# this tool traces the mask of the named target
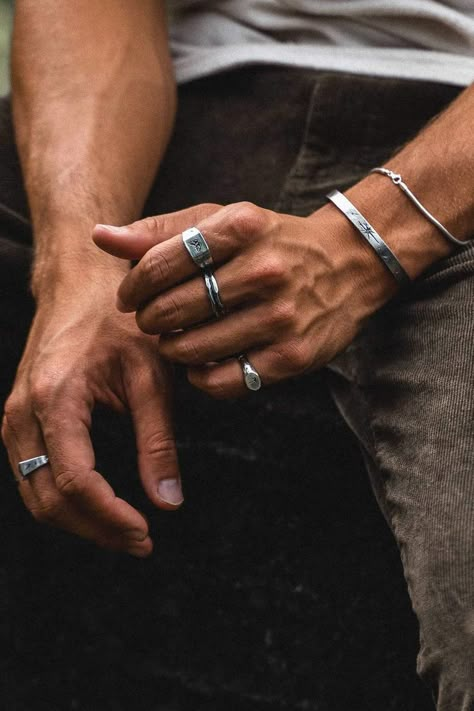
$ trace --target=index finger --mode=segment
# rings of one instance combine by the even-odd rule
[[[117,497],[111,486],[95,468],[95,457],[89,432],[90,414],[86,404],[73,404],[70,399],[67,406],[58,407],[56,413],[38,413],[52,471],[58,491],[64,497],[71,500],[107,529],[111,535],[120,534],[126,538],[130,536],[136,540],[145,539],[148,534],[148,526],[145,518],[127,502]]]
[[[186,280],[201,270],[194,262],[184,246],[181,233],[151,248],[144,256],[136,267],[129,272],[120,285],[118,292],[118,307],[121,311],[128,312],[137,310],[158,294]],[[237,253],[251,235],[248,209],[237,203],[221,209],[195,225],[202,234],[209,246],[213,261],[217,264],[225,262]],[[252,245],[252,239],[248,239],[248,243]]]

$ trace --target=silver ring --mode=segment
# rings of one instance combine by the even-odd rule
[[[241,366],[245,384],[247,388],[252,391],[257,391],[261,388],[262,384],[260,376],[253,366],[251,364],[244,355],[238,356],[238,360]]]
[[[220,318],[225,315],[225,309],[220,296],[217,280],[211,267],[207,267],[203,272],[204,281],[211,306],[215,317]]]
[[[39,456],[25,460],[19,462],[18,467],[20,473],[23,478],[27,477],[36,470],[48,464],[49,460],[48,455],[39,455]]]
[[[201,232],[196,227],[192,227],[182,232],[182,239],[185,247],[195,264],[202,269],[205,269],[212,266],[213,262],[209,246]]]

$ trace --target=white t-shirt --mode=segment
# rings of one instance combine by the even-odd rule
[[[177,79],[180,83],[221,71],[254,63],[263,63],[443,82],[461,86],[474,82],[474,0],[170,0],[172,15],[170,35]]]

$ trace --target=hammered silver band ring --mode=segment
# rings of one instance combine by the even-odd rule
[[[220,296],[218,284],[214,273],[211,267],[207,267],[203,272],[204,281],[211,307],[215,317],[220,318],[225,315],[225,309]]]

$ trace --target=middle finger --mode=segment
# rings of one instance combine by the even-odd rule
[[[213,316],[213,312],[203,276],[199,275],[188,281],[161,294],[137,311],[137,323],[141,330],[148,334],[167,333],[205,322]],[[238,257],[231,262],[226,263],[216,271],[214,275],[218,285],[221,299],[226,310],[230,310],[251,300],[264,297],[269,287],[269,283],[264,283],[248,258]]]

